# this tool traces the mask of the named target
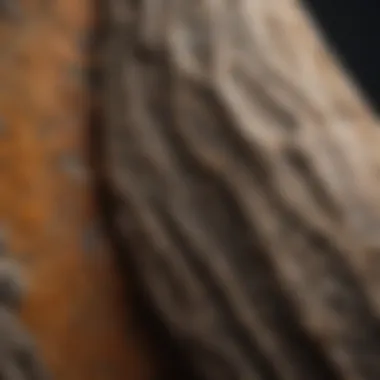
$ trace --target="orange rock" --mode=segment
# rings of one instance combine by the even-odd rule
[[[109,248],[100,231],[98,219],[91,195],[92,174],[87,163],[86,145],[88,97],[83,66],[93,13],[91,0],[57,0],[53,1],[25,0],[21,2],[22,18],[11,23],[2,20],[0,26],[0,224],[9,240],[10,248],[25,270],[29,283],[29,292],[23,312],[23,318],[36,338],[55,379],[75,380],[146,379],[150,377],[151,368],[145,354],[140,335],[128,326],[128,316],[124,308],[125,296],[109,254]]]

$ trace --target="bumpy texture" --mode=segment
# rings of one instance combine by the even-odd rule
[[[379,265],[380,245],[379,126],[322,42],[305,11],[296,0],[108,0],[106,4],[106,34],[104,42],[104,78],[106,174],[118,203],[113,220],[131,249],[137,272],[165,324],[202,379],[319,380],[323,379],[378,380],[380,376],[380,289]]]

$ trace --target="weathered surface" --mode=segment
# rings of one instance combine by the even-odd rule
[[[293,380],[318,379],[371,380],[380,379],[380,260],[380,199],[378,151],[380,127],[327,51],[299,3],[293,0],[110,0],[106,3],[108,22],[106,29],[104,81],[106,171],[119,204],[115,211],[115,224],[134,253],[133,258],[137,271],[162,319],[203,379],[270,379]]]
[[[87,161],[88,122],[87,117],[89,94],[85,73],[90,44],[94,2],[85,0],[12,0],[0,2],[0,235],[5,236],[16,261],[20,264],[28,284],[26,301],[22,306],[22,318],[33,337],[48,366],[54,380],[117,380],[122,379],[145,380],[150,378],[153,366],[139,332],[132,322],[129,298],[122,290],[119,278],[113,264],[108,243],[102,236],[98,214],[93,201],[92,182],[93,174]],[[2,14],[2,7],[12,7]]]

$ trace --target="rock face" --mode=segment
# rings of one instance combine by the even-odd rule
[[[22,307],[22,321],[36,341],[37,346],[54,380],[113,380],[122,379],[145,380],[150,377],[152,366],[143,347],[143,341],[131,320],[128,297],[124,294],[112,260],[107,240],[102,235],[97,211],[94,206],[92,186],[92,172],[87,158],[89,90],[86,83],[87,58],[90,42],[94,5],[92,1],[62,0],[47,1],[35,0],[0,0],[0,233],[21,268],[27,282],[27,295]],[[2,320],[7,319],[0,310],[0,349],[3,356]],[[8,380],[1,371],[1,379]]]
[[[115,201],[114,224],[128,249],[125,253],[134,263],[136,272],[160,318],[201,379],[278,379],[285,380],[328,379],[373,380],[380,378],[380,260],[379,124],[329,52],[305,11],[296,0],[142,0],[138,1],[110,0],[105,3],[104,68],[103,77],[105,177],[110,183]]]

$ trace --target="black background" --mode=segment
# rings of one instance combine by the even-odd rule
[[[371,102],[377,113],[380,113],[380,0],[302,0],[312,14],[324,33],[327,40],[337,53],[343,64],[348,70],[366,97]]]

